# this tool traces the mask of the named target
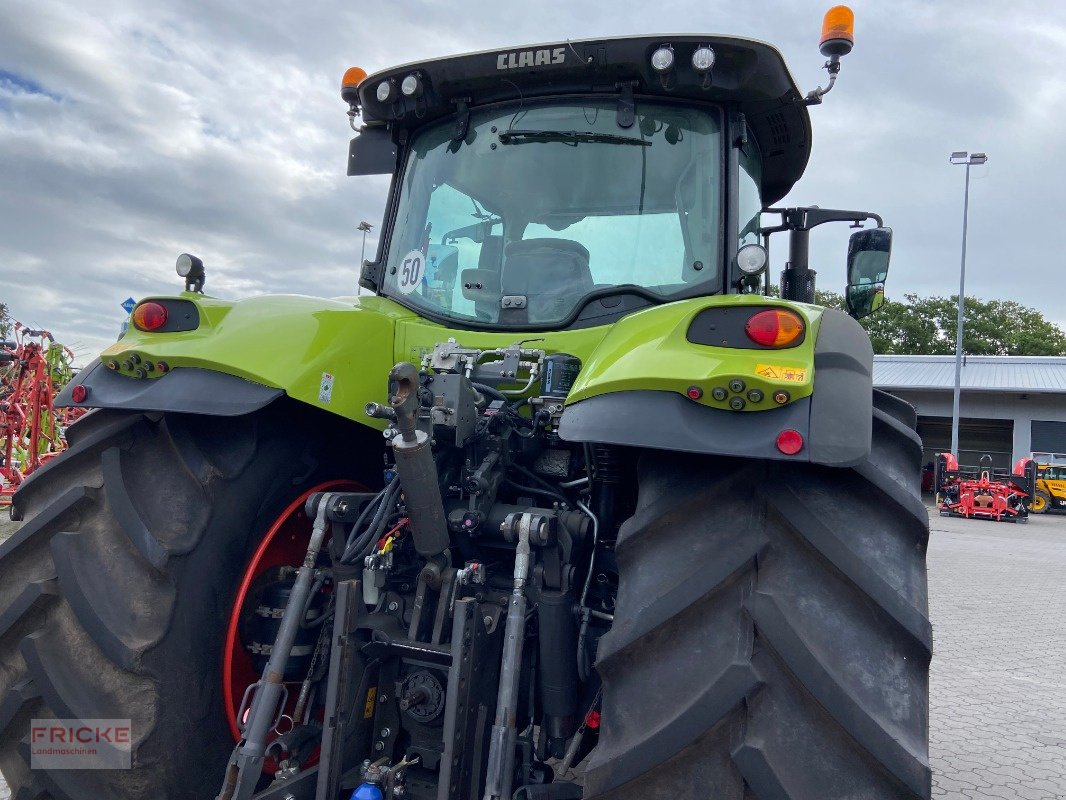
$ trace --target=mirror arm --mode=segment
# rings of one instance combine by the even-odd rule
[[[883,227],[883,220],[881,216],[873,212],[833,209],[824,209],[816,207],[800,207],[796,208],[765,208],[762,213],[773,213],[780,214],[782,218],[782,225],[760,228],[759,232],[764,235],[787,230],[793,231],[810,229],[829,222],[843,221],[857,223],[861,223],[871,219],[875,221],[878,227]]]

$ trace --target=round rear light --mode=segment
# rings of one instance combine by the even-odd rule
[[[71,399],[76,403],[84,403],[89,394],[89,388],[82,384],[80,384],[73,387],[71,393]]]
[[[769,309],[757,313],[749,318],[745,326],[745,331],[749,339],[758,344],[768,347],[784,347],[789,346],[796,342],[804,334],[804,324],[802,319],[794,312],[784,309]]]
[[[791,429],[787,429],[779,433],[776,440],[776,445],[779,451],[786,455],[794,455],[802,450],[804,443],[802,435],[797,431]]]
[[[158,330],[166,324],[168,316],[167,308],[158,302],[144,302],[137,306],[132,313],[132,320],[135,327],[140,330],[149,332]]]
[[[687,389],[687,396],[692,400],[696,401],[701,399],[703,395],[703,391],[701,387],[693,385]]]

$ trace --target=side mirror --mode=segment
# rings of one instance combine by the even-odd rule
[[[347,176],[391,174],[395,171],[398,159],[398,150],[388,129],[381,127],[365,127],[350,143]]]
[[[858,319],[868,316],[881,308],[884,303],[884,283],[876,283],[853,286],[849,285],[846,289],[846,302],[849,313],[853,318]]]
[[[892,229],[885,227],[859,230],[850,237],[847,260],[847,281],[846,300],[849,312],[856,319],[867,316],[880,308],[884,303],[884,285],[888,274],[891,251]]]

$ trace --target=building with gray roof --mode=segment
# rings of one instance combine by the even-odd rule
[[[995,467],[1009,467],[1018,459],[1038,452],[1038,460],[1053,463],[1066,463],[1066,357],[992,356],[966,356],[961,377],[960,464],[977,464],[982,454],[992,455]],[[935,453],[949,451],[955,364],[955,356],[878,355],[874,359],[874,385],[910,402],[917,409],[927,462]]]

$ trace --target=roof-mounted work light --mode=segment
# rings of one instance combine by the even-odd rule
[[[661,85],[664,90],[671,88],[675,81],[675,76],[674,72],[676,59],[672,45],[668,44],[661,44],[652,54],[650,61],[652,69],[657,73]]]
[[[673,69],[675,60],[674,52],[672,47],[668,45],[663,45],[654,51],[651,57],[651,65],[654,70],[661,75],[668,73]]]
[[[380,82],[376,89],[375,96],[380,103],[385,103],[395,101],[396,91],[395,82],[390,79]]]
[[[406,76],[402,81],[400,88],[402,94],[406,97],[419,98],[422,94],[424,89],[422,80],[418,74],[414,73]]]
[[[700,45],[693,53],[691,60],[692,67],[696,74],[702,78],[702,88],[706,90],[710,88],[711,76],[711,72],[716,60],[715,51],[707,45]]]

